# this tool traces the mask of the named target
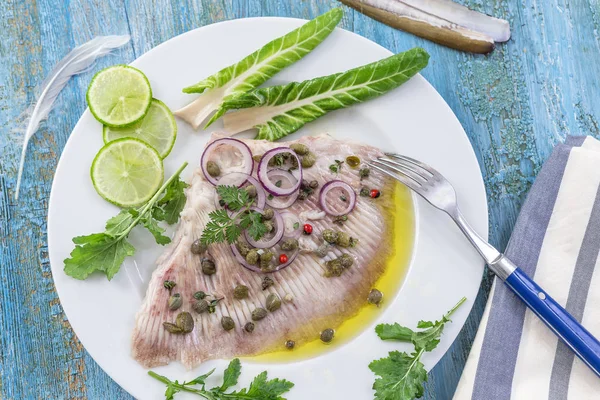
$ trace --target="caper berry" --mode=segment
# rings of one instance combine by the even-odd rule
[[[199,238],[192,243],[191,248],[191,252],[194,254],[200,255],[204,253],[207,249],[208,245],[204,244]]]
[[[291,340],[287,340],[285,344],[285,347],[289,350],[293,350],[295,346],[295,341]]]
[[[221,320],[221,324],[224,330],[228,331],[233,329],[235,327],[235,323],[233,319],[231,317],[227,316],[223,316]]]
[[[184,332],[183,331],[180,327],[175,324],[168,322],[163,322],[163,327],[170,333],[176,334],[180,334]]]
[[[263,220],[271,220],[274,216],[274,210],[270,208],[267,208],[267,209],[263,211]]]
[[[329,343],[333,340],[335,332],[333,329],[329,328],[324,330],[323,330],[320,335],[320,339],[325,343]]]
[[[253,332],[255,328],[255,324],[252,322],[247,322],[244,327],[244,330],[247,332],[251,333]]]
[[[242,257],[246,257],[249,251],[253,249],[252,248],[247,242],[242,241],[238,241],[236,244],[237,249]]]
[[[209,259],[203,259],[201,263],[202,272],[207,275],[212,275],[216,273],[216,267],[215,262]]]
[[[218,177],[221,173],[219,166],[213,161],[208,161],[206,167],[206,169],[209,175],[213,177]]]
[[[338,232],[330,229],[325,229],[322,233],[323,239],[327,242],[333,244],[337,243],[338,236]]]
[[[275,285],[273,279],[267,276],[266,278],[265,276],[261,284],[262,290],[265,290],[271,286]]]
[[[176,320],[176,324],[182,331],[182,333],[187,333],[191,332],[194,328],[194,322],[193,318],[189,312],[182,312],[177,315]]]
[[[258,308],[254,310],[253,310],[251,314],[251,317],[253,321],[258,321],[264,319],[267,315],[267,310],[263,308]]]
[[[263,224],[265,227],[267,233],[269,233],[273,231],[274,227],[274,225],[272,221],[266,220],[268,221],[264,221]]]
[[[344,232],[338,232],[336,241],[335,242],[337,245],[345,248],[350,246],[351,244],[351,236]]]
[[[316,255],[322,258],[326,256],[328,254],[329,250],[329,245],[325,243],[323,243],[314,251]]]
[[[309,148],[305,145],[300,143],[294,143],[289,146],[296,154],[297,154],[302,156],[307,154],[309,152]]]
[[[235,298],[239,300],[244,299],[248,297],[249,290],[247,286],[243,285],[237,285],[235,288],[233,293]]]
[[[353,265],[354,261],[354,259],[350,254],[344,253],[338,258],[342,266],[342,267],[347,268],[351,267]]]
[[[248,194],[250,198],[255,198],[257,195],[257,190],[255,186],[253,185],[249,185],[245,187],[245,189]]]
[[[376,289],[372,289],[369,293],[367,300],[369,304],[373,304],[379,306],[383,298],[383,293],[380,291]]]
[[[259,255],[256,249],[253,249],[249,251],[245,257],[247,263],[252,265],[256,265],[258,263],[259,259]]]
[[[281,249],[284,251],[292,251],[298,248],[299,244],[299,243],[297,239],[290,238],[285,240],[284,240],[281,245]]]
[[[266,300],[266,307],[268,311],[273,312],[277,310],[281,307],[281,300],[277,294],[273,293],[272,293],[270,294],[269,294]]]
[[[309,168],[313,166],[316,162],[316,155],[313,153],[309,151],[307,154],[302,157],[302,159],[301,164],[303,168]]]
[[[265,269],[268,270],[270,266],[270,264],[274,256],[274,253],[269,250],[265,250],[260,256],[260,265],[261,269]]]
[[[196,300],[201,300],[208,296],[207,295],[205,292],[201,291],[198,291],[194,293],[193,296]]]
[[[168,306],[169,310],[173,311],[176,310],[181,307],[182,303],[182,299],[180,294],[176,293],[169,297],[168,302]]]
[[[197,301],[192,304],[192,308],[196,313],[200,314],[205,312],[208,311],[209,307],[209,303],[205,300],[200,300],[198,301]]]
[[[319,187],[319,185],[318,181],[314,180],[312,180],[311,182],[310,180],[309,186],[310,188],[315,189]]]

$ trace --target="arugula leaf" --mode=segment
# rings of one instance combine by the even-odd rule
[[[380,324],[376,326],[375,330],[380,339],[385,340],[396,340],[406,342],[410,342],[414,333],[411,329],[400,325],[397,323],[392,324]]]
[[[225,68],[192,86],[183,89],[183,93],[203,93],[200,97],[174,114],[182,118],[196,129],[214,110],[216,112],[204,127],[206,128],[226,112],[222,103],[259,86],[283,69],[299,60],[311,51],[329,35],[342,18],[343,12],[341,8],[335,8],[292,31],[268,43],[240,61]]]
[[[223,119],[225,128],[231,135],[253,128],[259,129],[256,139],[276,140],[294,132],[306,124],[331,111],[346,107],[369,100],[396,88],[415,75],[428,64],[429,54],[421,48],[414,48],[408,51],[394,55],[385,59],[340,73],[304,81],[257,89],[224,101],[222,107],[227,110],[238,109],[247,109],[225,115]]]
[[[236,359],[232,360],[224,372],[224,379],[223,383],[219,389],[222,393],[229,388],[236,385],[238,381],[239,377],[241,373],[241,365],[240,360],[236,358]]]
[[[192,385],[199,384],[204,385],[207,378],[214,373],[215,369],[214,368],[207,373],[199,376],[192,380],[188,382],[184,382],[183,385]]]
[[[155,214],[155,207],[162,193],[167,191],[163,197],[169,196],[168,200],[162,203],[163,209],[174,200],[180,201],[180,196],[184,196],[182,184],[171,185],[174,181],[179,180],[179,176],[182,170],[188,165],[186,161],[176,172],[156,193],[148,202],[136,209],[128,209],[122,210],[115,216],[109,219],[105,226],[105,232],[72,238],[75,247],[68,258],[64,260],[64,270],[67,275],[77,279],[85,279],[95,271],[103,272],[110,281],[118,271],[127,256],[131,256],[135,253],[135,249],[127,240],[128,235],[134,227],[140,223],[152,233],[157,243],[163,245],[169,243],[171,239],[163,234],[165,230],[157,224],[157,220],[153,218]],[[172,221],[171,217],[165,220]]]
[[[186,198],[184,189],[190,186],[188,184],[180,179],[175,179],[166,188],[165,195],[157,201],[157,203],[152,212],[154,219],[160,221],[164,221],[168,224],[171,225],[177,222],[186,202]]]

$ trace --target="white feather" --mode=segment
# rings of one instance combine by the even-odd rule
[[[124,45],[129,42],[130,38],[127,34],[122,36],[99,36],[77,47],[67,54],[55,67],[48,76],[42,83],[39,89],[39,93],[34,104],[25,112],[25,119],[28,123],[24,133],[23,144],[15,192],[15,200],[18,200],[19,193],[27,147],[29,140],[37,130],[41,122],[47,118],[59,93],[60,93],[71,77],[87,70],[92,66],[96,59],[105,55],[111,51]]]

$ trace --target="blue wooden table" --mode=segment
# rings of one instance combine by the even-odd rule
[[[0,139],[0,397],[4,399],[65,398],[124,399],[131,398],[97,366],[78,341],[63,312],[53,284],[49,263],[46,233],[47,206],[53,175],[61,152],[73,127],[86,106],[84,95],[92,71],[71,81],[59,98],[55,109],[30,144],[20,202],[13,201],[21,141],[18,130],[18,116],[34,97],[34,88],[69,50],[97,35],[131,34],[131,45],[102,60],[96,69],[117,63],[127,63],[159,44],[183,32],[218,21],[255,16],[283,16],[311,18],[339,4],[334,0],[77,0],[3,0],[0,5],[0,123],[2,127]],[[432,62],[423,74],[443,96],[463,124],[479,160],[489,199],[491,242],[501,248],[506,245],[523,199],[537,172],[555,144],[563,140],[566,134],[600,136],[600,0],[464,0],[472,8],[510,20],[514,38],[487,56],[465,54],[436,45],[378,23],[348,8],[341,26],[358,33],[396,52],[418,45],[430,52]],[[484,280],[473,311],[461,334],[448,353],[430,373],[425,398],[443,400],[451,398],[462,370],[478,325],[491,282],[489,275]]]

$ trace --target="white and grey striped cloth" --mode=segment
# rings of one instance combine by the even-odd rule
[[[600,142],[592,137],[569,137],[565,144],[558,145],[542,168],[523,206],[506,251],[507,256],[530,276],[594,335],[600,338],[600,261],[598,256],[600,247]],[[600,399],[600,379],[582,362],[502,283],[496,279],[468,360],[453,400],[577,400]]]

